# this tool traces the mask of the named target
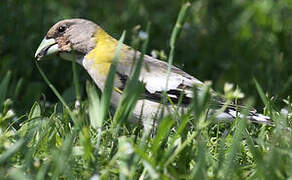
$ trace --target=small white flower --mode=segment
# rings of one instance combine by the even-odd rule
[[[241,92],[240,89],[237,88],[234,92],[234,97],[240,99],[244,97],[244,93]]]
[[[12,143],[8,141],[5,141],[4,144],[3,144],[5,149],[9,149],[12,145]]]
[[[287,109],[283,108],[282,108],[280,112],[281,114],[287,116],[289,113]]]
[[[99,180],[99,178],[100,180],[99,175],[95,174],[89,179],[92,180]]]
[[[184,29],[190,29],[191,27],[190,23],[184,23],[183,28]]]
[[[127,142],[127,143],[124,144],[123,149],[124,153],[129,155],[132,154],[134,150],[133,149],[131,144]]]
[[[77,100],[75,102],[75,107],[76,109],[80,108],[80,102],[81,101]]]
[[[5,100],[4,103],[5,106],[9,106],[13,103],[11,99],[9,98]]]
[[[157,51],[156,50],[152,50],[151,52],[151,56],[155,58],[159,57],[158,56]]]
[[[224,84],[224,90],[225,94],[226,92],[230,92],[233,88],[234,85],[232,83],[228,83],[228,82]]]
[[[147,33],[143,31],[139,31],[139,32],[138,36],[142,39],[144,40],[148,38],[148,34]]]
[[[6,116],[10,117],[13,117],[15,114],[15,112],[11,109],[9,110],[8,111],[6,115]]]
[[[204,85],[205,84],[208,86],[212,86],[212,81],[208,80],[209,81],[204,81]]]
[[[132,154],[134,151],[134,150],[130,142],[128,142],[128,140],[124,137],[120,137],[119,140],[119,151],[121,154],[128,155]]]

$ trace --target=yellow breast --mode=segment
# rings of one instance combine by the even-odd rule
[[[118,45],[118,41],[117,40],[113,38],[104,31],[102,29],[98,29],[98,30],[95,36],[97,43],[96,47],[92,50],[89,53],[86,57],[88,60],[93,61],[92,64],[93,67],[90,68],[95,68],[99,74],[103,75],[107,75],[108,72],[113,59]],[[120,57],[123,56],[123,49],[120,54]]]

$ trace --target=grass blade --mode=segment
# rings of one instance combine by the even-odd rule
[[[263,90],[255,78],[254,81],[254,82],[256,86],[256,88],[261,98],[261,99],[265,105],[266,106],[268,106],[269,102],[269,101],[266,96]]]
[[[8,87],[10,79],[11,79],[11,73],[12,72],[8,71],[2,81],[0,85],[0,111],[3,107],[3,104],[5,99]]]
[[[101,102],[100,111],[98,117],[101,118],[97,121],[99,122],[103,122],[104,118],[105,119],[107,111],[111,101],[111,98],[114,86],[114,80],[116,72],[117,65],[120,54],[125,37],[126,32],[124,31],[119,41],[115,54],[114,58],[110,67],[109,73],[108,73],[105,84],[103,92],[103,97],[102,95]]]
[[[79,103],[81,100],[80,87],[79,82],[78,73],[76,65],[76,60],[74,57],[74,61],[73,59],[72,63],[73,79],[73,83],[75,88],[76,98],[76,99]]]
[[[74,123],[79,129],[80,127],[80,126],[75,116],[65,101],[57,90],[53,85],[48,79],[45,74],[40,67],[37,61],[35,61],[35,63],[42,77],[57,97],[62,104],[66,109],[68,112],[70,117]]]
[[[0,156],[0,166],[3,163],[13,155],[21,149],[26,142],[24,139],[21,139],[19,140],[11,146],[9,150],[8,150]]]
[[[129,119],[135,106],[137,101],[144,89],[143,85],[139,80],[139,78],[142,66],[148,43],[149,39],[148,35],[142,46],[142,50],[138,60],[134,66],[135,67],[134,72],[130,79],[127,83],[124,91],[123,94],[121,102],[120,102],[113,120],[113,127],[117,127],[116,132],[118,131],[121,122]],[[149,34],[150,28],[150,24],[148,23],[146,32]],[[133,60],[135,63],[135,56]]]
[[[182,7],[179,13],[178,18],[176,22],[175,26],[172,32],[170,40],[170,52],[168,61],[168,65],[167,76],[165,88],[167,92],[169,77],[170,77],[171,67],[173,63],[174,53],[175,47],[175,43],[179,33],[182,26],[183,22],[186,12],[190,6],[191,4],[188,2],[186,2]],[[166,102],[166,99],[165,100]]]

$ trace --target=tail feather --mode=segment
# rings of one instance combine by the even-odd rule
[[[216,115],[216,118],[222,120],[233,120],[237,117],[242,118],[244,118],[244,116],[240,111],[236,110],[233,108],[227,108],[225,111],[220,113]],[[245,116],[246,118],[252,122],[264,124],[268,124],[271,125],[272,123],[271,118],[262,114],[256,113],[256,111],[252,110],[254,111],[250,111],[247,116]],[[220,110],[215,110],[216,113],[216,111],[218,112]]]
[[[253,115],[247,116],[247,117],[250,121],[260,123],[267,124],[271,125],[272,123],[271,118],[268,116],[263,115],[258,113],[254,113]]]

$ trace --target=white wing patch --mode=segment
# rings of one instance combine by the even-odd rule
[[[142,81],[146,84],[146,88],[150,93],[161,92],[165,90],[174,90],[182,91],[187,89],[181,89],[181,87],[185,87],[188,89],[192,88],[194,85],[203,84],[202,82],[198,80],[177,68],[173,66],[171,70],[170,76],[168,81],[168,85],[167,89],[166,89],[167,73],[167,69],[168,65],[166,62],[160,61],[157,60],[149,56],[145,55],[144,60],[145,64],[148,64],[149,68],[149,72],[144,66],[141,72],[140,79]],[[190,92],[186,92],[187,95]]]
[[[167,88],[166,90],[167,72],[168,64],[165,62],[156,59],[147,55],[144,55],[144,59],[143,64],[140,75],[139,80],[145,83],[145,87],[148,92],[152,94],[164,91],[164,90],[169,91],[177,91],[178,93],[184,91],[185,96],[192,98],[192,87],[198,85],[203,85],[203,83],[195,78],[184,72],[176,67],[172,66]],[[118,70],[120,74],[124,74],[131,78],[131,65],[134,61],[130,57],[134,56],[129,56],[128,58],[120,60],[118,66],[117,70]],[[136,52],[136,57],[140,56],[140,52]]]
[[[146,89],[151,93],[160,92],[164,90],[167,90],[176,89],[180,86],[179,85],[183,84],[183,78],[175,75],[171,75],[169,78],[168,85],[167,89],[165,89],[166,87],[167,76],[166,74],[162,74],[158,75],[157,73],[153,73],[149,72],[150,73],[144,73],[144,74],[140,76],[140,80],[144,82],[146,85]]]

